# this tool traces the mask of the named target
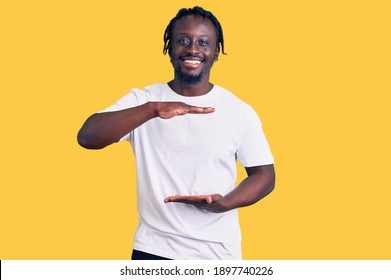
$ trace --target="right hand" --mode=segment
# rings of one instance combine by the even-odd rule
[[[156,102],[155,105],[155,115],[163,119],[168,119],[177,116],[188,114],[205,114],[212,113],[216,110],[215,109],[211,107],[200,107],[189,105],[185,103],[181,102]]]

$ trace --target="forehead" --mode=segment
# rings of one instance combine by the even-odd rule
[[[181,34],[185,34],[200,35],[198,36],[205,35],[211,37],[216,37],[216,29],[213,23],[208,19],[204,17],[195,15],[189,15],[181,18],[176,21],[173,27],[172,31],[174,36]]]

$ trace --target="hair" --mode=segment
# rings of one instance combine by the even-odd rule
[[[170,51],[173,28],[177,20],[183,17],[191,15],[201,16],[208,19],[212,22],[215,27],[216,34],[217,38],[217,42],[216,45],[217,47],[221,46],[221,50],[223,54],[227,54],[224,51],[224,44],[223,31],[221,26],[219,22],[215,16],[209,11],[205,10],[201,7],[197,6],[187,9],[185,8],[181,9],[177,14],[170,22],[166,28],[164,35],[164,42],[163,55]]]

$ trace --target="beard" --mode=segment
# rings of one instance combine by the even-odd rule
[[[203,78],[205,75],[202,71],[201,73],[194,75],[190,75],[183,72],[182,71],[181,69],[175,69],[175,72],[176,76],[181,83],[189,85],[195,85],[201,82]]]

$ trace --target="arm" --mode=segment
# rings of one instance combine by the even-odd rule
[[[175,116],[184,115],[189,113],[194,114],[199,114],[212,113],[215,109],[208,107],[198,107],[179,102],[149,102],[139,106],[113,112],[95,113],[87,119],[81,128],[77,136],[78,143],[83,147],[89,149],[101,149],[117,141],[130,132],[152,118],[159,117],[164,119],[168,119]]]
[[[246,170],[248,177],[241,182],[233,191],[229,193],[224,197],[226,201],[226,211],[236,208],[250,205],[255,203],[261,199],[266,196],[274,189],[275,183],[275,177],[274,164],[270,165],[250,167],[247,167]]]
[[[248,177],[241,182],[234,190],[224,196],[220,194],[189,196],[182,196],[178,195],[168,197],[163,201],[168,202],[179,202],[191,204],[213,212],[225,212],[233,209],[250,205],[255,203],[270,193],[274,189],[275,181],[275,177],[274,164],[262,166],[247,167],[246,170]]]

